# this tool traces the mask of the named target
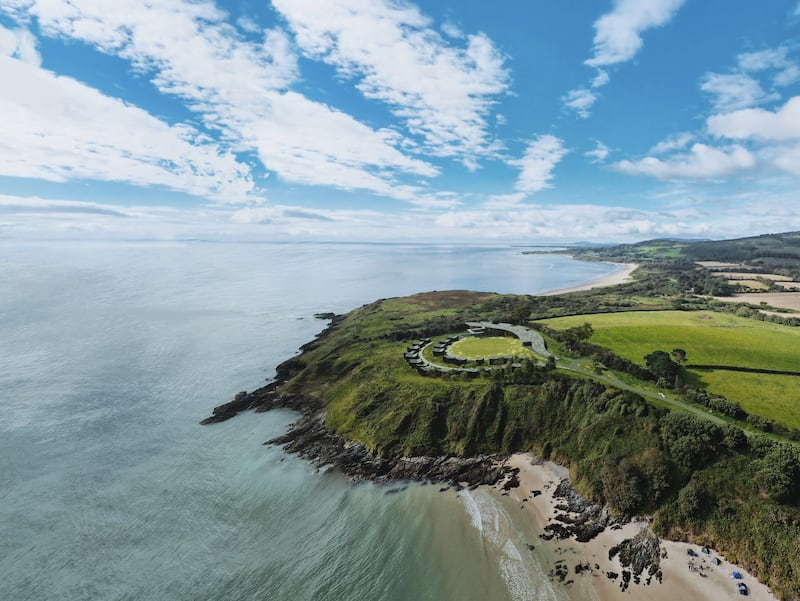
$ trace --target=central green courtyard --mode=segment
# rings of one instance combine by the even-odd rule
[[[523,345],[519,339],[508,337],[499,336],[497,337],[468,337],[453,343],[450,347],[450,353],[457,357],[473,360],[484,358],[499,357],[513,355],[534,359],[538,356]]]

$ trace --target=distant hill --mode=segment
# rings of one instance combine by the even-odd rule
[[[753,271],[781,273],[791,277],[797,277],[800,273],[800,232],[795,231],[719,241],[690,241],[674,239],[656,239],[630,244],[602,247],[583,247],[578,254],[584,258],[592,258],[615,261],[644,263],[666,259],[685,259],[693,261],[713,261],[737,263],[750,267]]]

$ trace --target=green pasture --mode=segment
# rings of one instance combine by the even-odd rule
[[[537,356],[531,350],[523,346],[519,339],[507,337],[468,337],[453,343],[450,347],[450,352],[455,356],[473,360],[476,359],[511,355],[524,356],[534,358]]]
[[[589,322],[595,331],[590,341],[644,366],[644,356],[654,350],[670,351],[678,347],[687,351],[687,363],[694,364],[724,365],[800,372],[800,328],[780,325],[715,312],[653,311],[583,315],[541,320],[554,329],[565,329]],[[800,388],[800,377],[747,373],[717,370],[690,370],[697,383],[740,404],[747,411],[795,428],[800,428],[800,400],[795,392]]]

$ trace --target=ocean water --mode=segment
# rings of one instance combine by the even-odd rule
[[[343,312],[378,298],[430,290],[469,289],[528,294],[572,285],[607,274],[615,267],[557,256],[523,255],[513,247],[338,244],[99,243],[0,243],[0,600],[418,600],[555,599],[565,597],[549,583],[538,560],[523,544],[532,534],[485,490],[439,493],[436,486],[383,487],[352,484],[335,471],[317,469],[262,442],[284,431],[295,417],[291,412],[246,413],[224,423],[202,427],[197,422],[240,390],[255,388],[274,375],[273,368],[326,325],[311,316],[322,311]]]

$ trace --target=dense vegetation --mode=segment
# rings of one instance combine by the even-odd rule
[[[397,299],[384,299],[353,311],[335,325],[328,335],[308,346],[301,359],[304,366],[283,389],[321,399],[327,410],[328,428],[348,438],[361,441],[379,455],[434,455],[532,451],[570,467],[574,483],[584,494],[628,515],[650,513],[658,534],[713,545],[755,573],[785,599],[800,599],[800,451],[797,445],[777,436],[755,433],[771,425],[715,393],[711,387],[693,386],[686,374],[686,363],[703,358],[689,339],[667,339],[663,345],[637,347],[634,357],[626,346],[607,347],[597,324],[586,325],[588,314],[641,315],[644,310],[677,313],[728,309],[699,296],[714,290],[715,278],[683,257],[684,246],[669,246],[667,252],[647,258],[634,282],[612,288],[548,297],[534,297],[462,292],[430,293]],[[683,394],[703,410],[697,415],[667,409],[631,391],[608,385],[588,373],[567,372],[551,363],[539,366],[527,360],[523,369],[502,371],[472,381],[457,373],[440,377],[423,377],[407,365],[402,356],[410,339],[463,332],[464,322],[478,319],[536,324],[558,356],[586,357],[642,387],[684,386]],[[558,328],[531,320],[581,314],[582,318]],[[703,418],[707,409],[734,422]],[[758,350],[750,359],[759,367]],[[759,326],[779,327],[739,318]],[[722,320],[734,317],[715,313]]]

